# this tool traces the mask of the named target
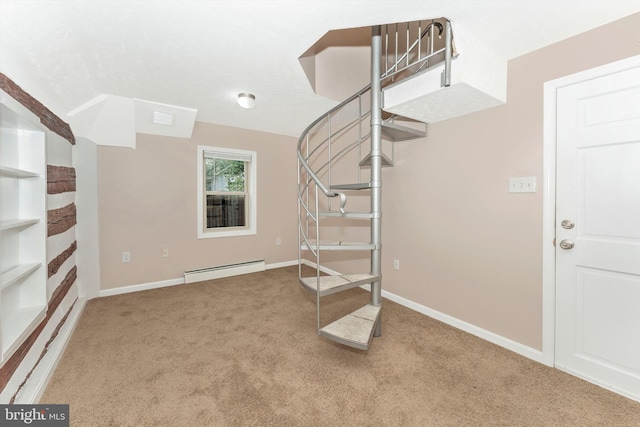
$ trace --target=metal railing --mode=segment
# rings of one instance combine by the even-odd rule
[[[385,65],[383,77],[393,82],[414,74],[444,60],[446,48],[446,34],[444,39],[445,28],[448,22],[442,18],[438,20],[418,21],[387,25],[383,26],[383,60]]]
[[[300,136],[297,147],[298,167],[298,221],[300,246],[307,245],[319,266],[320,239],[319,216],[321,211],[338,212],[346,215],[347,196],[344,191],[332,189],[334,169],[340,160],[352,160],[351,167],[357,171],[353,182],[363,182],[359,163],[362,159],[363,144],[370,138],[369,122],[364,125],[370,114],[371,85],[368,85],[311,123]],[[417,21],[382,26],[382,74],[380,78],[383,86],[400,81],[423,71],[434,65],[444,62],[443,86],[450,85],[451,61],[453,46],[450,22],[442,18],[437,20]],[[331,205],[334,198],[339,200],[337,211]]]

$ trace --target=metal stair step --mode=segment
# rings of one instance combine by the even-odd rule
[[[371,250],[375,249],[375,245],[371,243],[365,242],[355,242],[333,241],[319,241],[319,250]],[[315,240],[308,240],[310,246],[311,244],[311,249],[316,249],[317,243]],[[306,250],[310,249],[306,242],[302,242],[301,247],[302,250]]]
[[[305,277],[300,279],[300,283],[309,291],[315,294],[319,287],[319,292],[320,296],[324,296],[347,290],[361,285],[371,283],[380,280],[380,276],[373,275],[366,273],[362,274],[338,275]]]
[[[384,167],[391,167],[393,166],[393,162],[388,156],[383,153],[381,155],[381,166]],[[362,167],[370,167],[371,165],[371,154],[369,153],[360,161],[359,166]]]
[[[403,141],[416,139],[423,138],[427,136],[426,130],[420,130],[409,127],[403,126],[396,123],[383,122],[381,130],[382,134],[387,139],[391,141]]]
[[[345,345],[363,350],[367,350],[380,316],[381,306],[374,306],[369,304],[343,317],[324,327],[319,330],[319,335]]]
[[[341,184],[331,185],[329,188],[332,190],[363,190],[372,188],[370,182],[365,182],[361,183]]]
[[[316,217],[337,217],[353,219],[369,219],[373,218],[373,214],[369,212],[350,212],[342,213],[338,211],[322,211],[316,214],[314,211],[313,216]]]

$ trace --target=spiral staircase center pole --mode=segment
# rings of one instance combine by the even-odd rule
[[[382,52],[381,45],[381,26],[373,26],[372,30],[371,51],[371,188],[371,210],[372,214],[371,227],[371,241],[375,247],[371,253],[371,274],[377,276],[381,274],[381,203],[382,181],[381,173],[382,163],[382,138],[381,134],[382,124],[381,95],[381,56]],[[371,283],[371,306],[381,306],[381,280]],[[381,335],[381,321],[378,321],[374,333],[376,337]]]

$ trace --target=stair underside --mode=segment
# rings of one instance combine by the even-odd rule
[[[322,241],[322,239],[319,243],[319,249],[322,250],[371,250],[375,249],[375,245],[365,242],[355,242],[333,241]],[[317,245],[316,240],[309,240],[309,244],[311,245],[311,249],[316,249]],[[304,241],[301,245],[301,250],[306,250],[310,249]]]
[[[319,335],[345,345],[363,350],[367,350],[380,316],[381,306],[373,306],[369,304],[343,317],[324,327],[319,330]]]
[[[356,287],[365,284],[371,283],[380,280],[380,275],[377,276],[369,274],[352,274],[336,276],[338,275],[315,277],[317,276],[302,278],[300,280],[301,284],[309,291],[315,294],[319,288],[320,297],[332,294]]]
[[[381,155],[381,166],[384,167],[392,167],[393,165],[393,161],[388,156],[383,153]],[[371,154],[369,152],[359,163],[360,167],[370,167],[371,165]]]
[[[382,134],[388,139],[392,141],[403,141],[421,138],[426,137],[426,131],[416,129],[396,124],[397,123],[383,123],[381,129]]]

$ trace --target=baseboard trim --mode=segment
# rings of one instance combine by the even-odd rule
[[[34,369],[30,377],[16,397],[15,404],[37,404],[40,400],[67,346],[84,309],[87,299],[78,297],[66,320],[58,332],[57,336],[50,344],[46,352]]]
[[[154,289],[185,284],[184,276],[183,278],[170,279],[166,280],[146,283],[126,286],[102,290],[98,292],[98,297],[104,297],[117,295]],[[265,266],[266,270],[297,265],[297,260],[293,260],[279,263],[267,264]]]
[[[509,350],[528,358],[547,365],[547,361],[542,352],[484,329],[433,309],[417,303],[387,291],[383,290],[381,296],[401,305],[454,327]]]
[[[176,278],[167,280],[152,282],[142,284],[132,285],[102,290],[99,292],[98,297],[104,297],[117,295],[148,290],[172,286],[184,284],[185,283],[184,278]]]
[[[293,261],[289,261],[277,263],[267,264],[266,266],[266,270],[281,268],[299,265],[297,260],[291,260]]]
[[[266,264],[264,260],[256,260],[252,261],[209,267],[193,270],[185,271],[184,276],[184,283],[188,284],[211,280],[265,271],[266,269]]]

